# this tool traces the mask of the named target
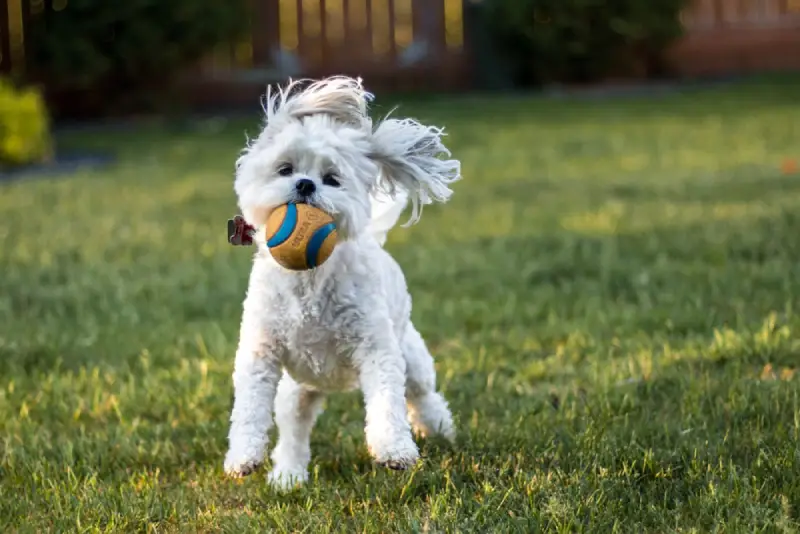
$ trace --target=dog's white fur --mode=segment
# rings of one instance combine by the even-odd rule
[[[381,246],[410,199],[413,207],[410,223],[419,219],[423,204],[447,201],[452,192],[448,185],[460,178],[460,165],[440,141],[444,131],[409,120],[386,119],[374,125],[367,112],[372,95],[364,90],[360,79],[338,76],[312,82],[293,82],[266,95],[264,128],[239,157],[234,187],[245,219],[257,228],[257,249],[245,301],[233,376],[235,391],[225,471],[234,477],[248,474],[263,462],[274,411],[280,437],[271,455],[273,466],[268,480],[283,490],[306,481],[310,450],[310,434],[327,392],[360,388],[366,407],[366,442],[376,462],[399,470],[417,462],[418,452],[411,430],[423,435],[440,434],[453,441],[455,432],[447,402],[435,388],[436,378],[433,359],[410,319],[411,302],[401,268]],[[329,259],[315,270],[291,273],[278,265],[265,248],[264,225],[273,208],[299,199],[294,185],[299,178],[313,179],[317,191],[305,201],[333,215],[338,228],[339,242]],[[332,171],[342,186],[324,185],[321,178]],[[290,162],[295,170],[291,176],[279,175],[278,168]]]

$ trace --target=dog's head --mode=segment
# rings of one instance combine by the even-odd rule
[[[436,201],[445,202],[452,194],[448,184],[460,178],[459,161],[439,158],[450,154],[441,141],[443,130],[424,126],[413,120],[386,119],[374,126],[368,114],[368,103],[373,96],[364,90],[360,79],[337,76],[317,81],[290,81],[286,87],[268,91],[264,102],[265,124],[259,136],[247,145],[236,163],[235,191],[245,219],[253,225],[263,226],[274,207],[290,202],[304,202],[324,210],[335,218],[341,239],[353,238],[368,227],[370,219],[370,195],[379,188],[392,194],[399,188],[407,190],[413,205],[412,222],[419,219],[421,205]]]

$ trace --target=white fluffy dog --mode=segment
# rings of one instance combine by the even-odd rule
[[[235,191],[245,219],[257,228],[258,245],[246,295],[233,377],[235,395],[224,471],[233,476],[247,475],[263,462],[274,411],[279,437],[271,457],[274,464],[268,480],[283,490],[306,481],[310,450],[310,434],[327,392],[361,388],[366,406],[366,439],[370,453],[379,464],[402,470],[418,462],[418,451],[411,429],[421,435],[441,434],[452,441],[456,433],[446,400],[436,391],[434,363],[424,341],[410,321],[411,302],[401,268],[381,246],[410,199],[413,207],[410,223],[419,219],[422,204],[447,200],[452,193],[448,185],[460,178],[460,165],[451,155],[441,142],[442,130],[410,120],[386,119],[374,126],[366,108],[372,96],[362,88],[361,80],[338,76],[302,85],[296,81],[265,96],[266,123],[258,138],[248,144],[236,164]],[[305,202],[328,212],[336,221],[340,241],[329,259],[317,269],[293,273],[280,267],[265,248],[264,225],[272,209],[288,202]]]

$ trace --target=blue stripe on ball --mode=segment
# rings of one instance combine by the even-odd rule
[[[278,246],[286,241],[291,235],[295,228],[297,221],[297,209],[296,205],[292,203],[287,205],[287,210],[284,218],[279,228],[273,236],[268,240],[267,245],[270,248]]]
[[[331,222],[318,229],[312,236],[307,245],[306,250],[306,262],[309,269],[317,266],[318,255],[321,247],[326,238],[335,230],[335,224]]]

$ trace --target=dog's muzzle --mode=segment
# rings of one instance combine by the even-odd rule
[[[315,183],[311,180],[307,178],[300,178],[295,184],[295,189],[297,193],[301,198],[305,199],[309,197],[316,191],[316,187]]]

